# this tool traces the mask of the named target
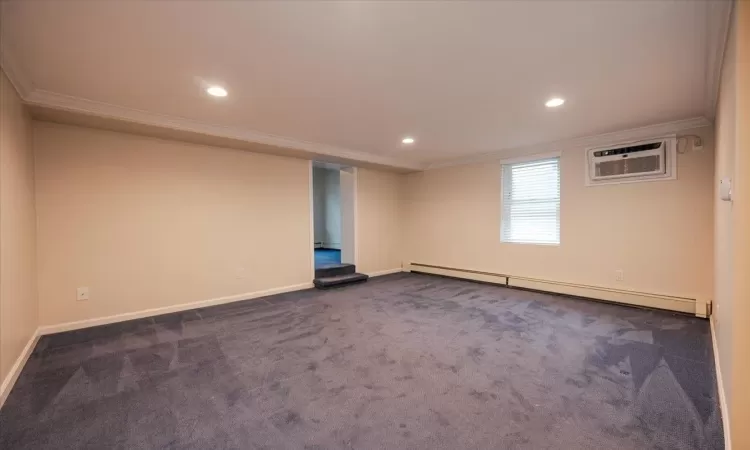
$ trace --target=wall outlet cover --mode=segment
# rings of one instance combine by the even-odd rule
[[[693,141],[693,150],[696,151],[701,151],[704,149],[703,142],[702,138],[698,137],[695,137]]]
[[[85,301],[89,299],[89,288],[87,287],[80,287],[78,288],[77,289],[77,301]]]

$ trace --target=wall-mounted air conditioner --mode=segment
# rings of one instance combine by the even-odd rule
[[[676,179],[676,136],[671,136],[657,138],[603,147],[587,148],[586,153],[586,186],[603,184],[624,183],[672,179]]]

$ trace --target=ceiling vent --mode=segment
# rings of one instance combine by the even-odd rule
[[[658,138],[604,147],[590,148],[586,150],[586,185],[591,186],[595,185],[676,179],[676,136],[670,136]]]

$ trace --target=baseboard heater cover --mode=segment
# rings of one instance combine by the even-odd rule
[[[514,276],[512,275],[418,263],[410,263],[409,267],[410,271],[479,281],[512,287],[547,292],[629,305],[675,311],[695,315],[706,318],[708,309],[706,304],[690,298],[649,293],[553,281]]]
[[[425,273],[450,277],[460,278],[489,283],[507,285],[509,279],[504,275],[472,270],[462,269],[457,269],[439,266],[414,263],[410,263],[409,268],[411,272]]]

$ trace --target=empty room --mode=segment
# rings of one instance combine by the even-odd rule
[[[0,0],[0,449],[299,449],[750,450],[750,58],[750,0],[267,1],[191,0]]]

